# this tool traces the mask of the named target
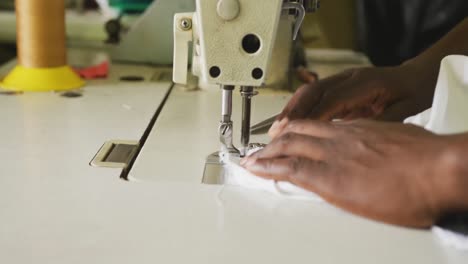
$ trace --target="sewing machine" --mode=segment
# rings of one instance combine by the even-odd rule
[[[227,0],[196,0],[196,12],[176,14],[174,20],[174,62],[173,79],[175,83],[187,84],[189,53],[190,47],[193,53],[192,66],[192,74],[200,78],[200,83],[218,85],[222,92],[221,99],[222,103],[219,130],[219,134],[221,145],[221,151],[244,156],[249,151],[251,118],[251,100],[258,93],[255,89],[265,85],[273,50],[277,39],[285,38],[291,42],[296,39],[306,12],[314,12],[319,6],[319,1],[273,0],[269,1]],[[241,144],[240,151],[233,145],[232,94],[235,88],[239,86],[242,99]],[[276,36],[281,23],[286,23],[292,30],[292,34]],[[290,63],[286,63],[284,67],[291,67]]]
[[[219,109],[231,109],[221,104],[230,102],[229,97],[221,100],[219,88],[211,89],[209,85],[195,91],[188,91],[186,86],[173,84],[162,68],[145,65],[123,64],[113,62],[108,78],[88,81],[82,89],[73,93],[0,93],[0,107],[2,115],[2,132],[0,154],[2,161],[0,183],[0,263],[113,263],[117,264],[136,263],[334,263],[391,264],[396,263],[459,264],[466,263],[468,254],[442,246],[430,231],[411,230],[370,221],[344,212],[324,203],[288,199],[268,193],[234,186],[208,185],[201,183],[206,153],[220,147],[216,138]],[[252,106],[252,124],[280,111],[290,96],[289,92],[261,89],[262,96],[258,96]],[[309,59],[320,76],[325,77],[346,68],[362,65],[367,62],[358,55],[354,65],[349,64],[355,53],[331,52],[344,60],[320,66],[318,56]],[[70,65],[88,65],[98,54],[88,50],[69,50]],[[115,140],[138,149],[118,153],[118,142],[106,149],[102,143]],[[232,94],[232,109],[241,109],[243,96],[228,90],[227,95]],[[253,80],[235,85],[255,87],[261,86],[265,80]],[[235,124],[242,123],[241,111],[232,111],[231,121]],[[202,63],[195,60],[192,71],[207,74]],[[0,67],[0,76],[4,76],[16,63],[12,62]],[[252,135],[253,142],[267,142],[267,135]],[[93,156],[101,159],[103,167],[89,166]],[[265,66],[266,84],[272,67]],[[225,87],[234,83],[208,81]],[[280,13],[280,1],[273,1]],[[315,51],[323,57],[324,51]],[[266,2],[250,0],[259,4]]]

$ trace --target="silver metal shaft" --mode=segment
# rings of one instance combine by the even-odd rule
[[[254,92],[254,87],[248,86],[241,86],[242,106],[242,120],[241,137],[241,141],[242,147],[239,154],[243,157],[247,154],[248,148],[250,141],[250,134],[251,112],[251,101],[252,97],[256,95],[255,90]]]
[[[227,122],[231,121],[232,111],[232,95],[234,88],[234,86],[223,86],[222,89],[222,122]]]
[[[223,85],[225,86],[221,86],[222,92],[222,99],[221,120],[219,128],[219,132],[220,140],[223,150],[223,151],[227,151],[231,153],[240,153],[233,144],[233,123],[231,119],[232,113],[232,93],[234,89],[234,86]]]

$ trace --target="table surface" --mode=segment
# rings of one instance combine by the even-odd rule
[[[0,95],[0,117],[2,121],[0,143],[1,172],[0,185],[0,263],[7,263],[296,263],[468,263],[468,253],[456,251],[443,246],[431,232],[401,228],[374,222],[351,215],[324,203],[290,200],[267,193],[243,189],[239,187],[200,184],[205,156],[217,148],[217,127],[219,108],[219,94],[215,91],[185,91],[178,86],[173,89],[130,173],[132,182],[119,179],[120,169],[98,168],[90,167],[89,162],[104,142],[111,139],[139,140],[172,84],[152,81],[159,69],[144,66],[112,65],[109,79],[88,82],[79,98],[66,98],[57,93],[27,93],[19,95]],[[254,100],[254,121],[278,112],[289,95],[263,91]],[[142,82],[120,82],[119,76],[139,73],[146,79]],[[239,109],[239,99],[236,95],[234,108]],[[253,141],[264,141],[268,139],[263,135]],[[238,112],[235,125],[239,132]]]

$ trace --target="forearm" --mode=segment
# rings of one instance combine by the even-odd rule
[[[428,78],[435,84],[438,74],[441,60],[448,55],[468,55],[468,18],[466,18],[434,45],[416,57],[404,63],[404,65],[414,66],[420,74],[424,75],[424,78]]]
[[[458,135],[446,136],[446,146],[441,151],[441,155],[436,167],[436,178],[433,182],[431,191],[439,202],[438,209],[443,215],[452,213],[468,211],[468,133]],[[468,55],[468,18],[466,18],[444,37],[434,45],[418,56],[404,63],[402,66],[416,76],[420,77],[418,87],[422,89],[434,89],[436,84],[441,61],[445,57],[449,55]]]

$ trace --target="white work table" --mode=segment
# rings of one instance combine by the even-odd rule
[[[0,118],[1,122],[0,153],[0,263],[37,263],[41,264],[84,263],[287,263],[396,263],[455,264],[468,263],[468,253],[444,247],[431,232],[394,227],[356,217],[323,203],[291,200],[267,193],[237,187],[200,184],[205,157],[218,147],[217,126],[220,99],[216,91],[197,91],[187,92],[178,87],[173,89],[129,175],[134,182],[119,179],[120,169],[96,168],[88,164],[103,143],[109,139],[139,140],[172,84],[150,81],[157,70],[152,67],[113,65],[110,79],[90,82],[82,91],[83,97],[65,98],[56,93],[9,95],[0,95]],[[266,92],[254,98],[254,121],[258,121],[280,110],[289,95]],[[119,75],[144,75],[144,82],[119,82]],[[268,140],[263,134],[252,141]],[[236,115],[235,132],[240,129]]]

